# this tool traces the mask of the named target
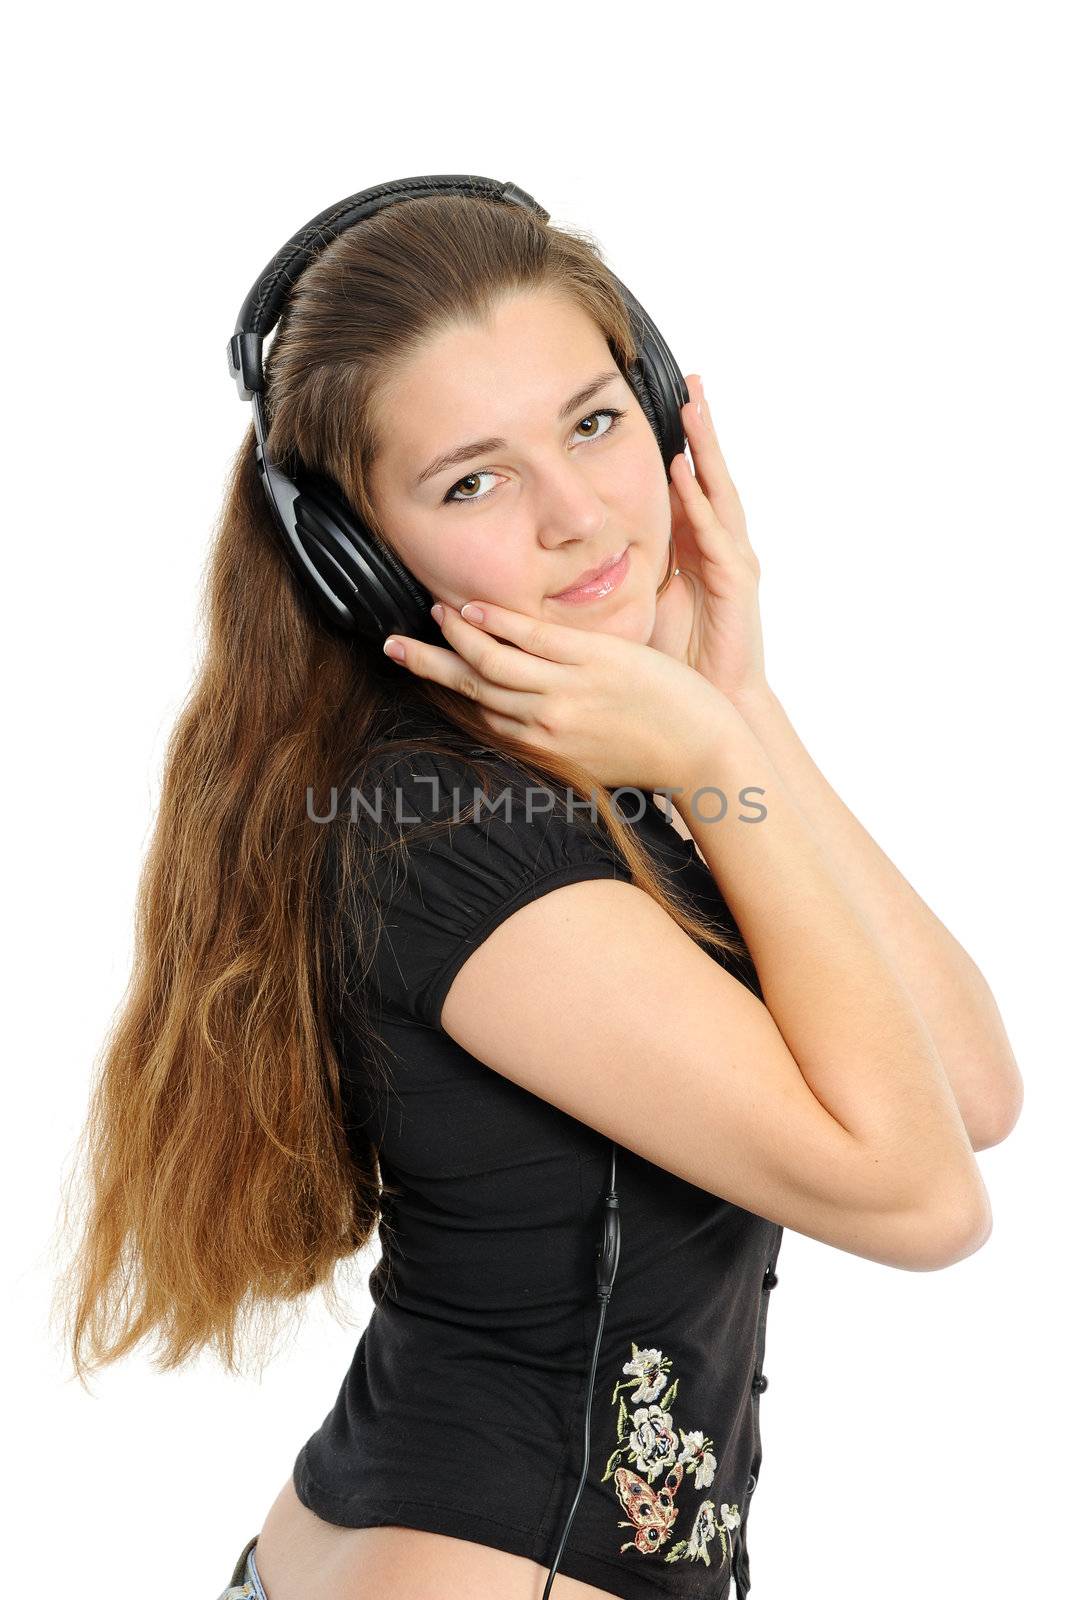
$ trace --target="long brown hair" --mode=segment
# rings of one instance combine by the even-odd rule
[[[359,827],[325,828],[309,818],[308,788],[346,784],[391,745],[397,712],[417,701],[447,724],[444,747],[486,778],[476,752],[487,746],[519,762],[532,781],[562,784],[595,805],[595,818],[641,886],[697,941],[734,953],[742,950],[724,926],[704,920],[660,872],[589,772],[492,730],[473,700],[395,668],[375,646],[342,637],[318,620],[281,554],[256,469],[251,425],[234,459],[206,578],[204,655],[166,750],[158,814],[138,886],[132,973],[101,1050],[88,1116],[77,1149],[85,1164],[64,1198],[65,1230],[77,1205],[82,1232],[54,1299],[79,1381],[153,1336],[158,1369],[168,1371],[209,1345],[231,1371],[244,1344],[263,1357],[271,1340],[250,1335],[318,1286],[336,1315],[335,1267],[361,1250],[381,1222],[382,1184],[375,1150],[345,1109],[344,1074],[372,1071],[378,1057],[359,979],[375,937],[368,838]],[[383,538],[367,489],[378,446],[374,394],[403,354],[449,322],[487,318],[498,298],[518,291],[560,290],[597,323],[624,373],[636,353],[627,309],[592,237],[545,223],[525,209],[470,197],[421,197],[394,204],[331,241],[299,279],[267,357],[269,442],[275,460],[294,456],[337,481],[376,537]]]

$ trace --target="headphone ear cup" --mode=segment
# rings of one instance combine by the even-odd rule
[[[364,525],[335,483],[324,475],[300,469],[290,476],[260,453],[260,472],[278,524],[285,555],[322,616],[346,634],[356,634],[378,644],[392,632],[429,639],[436,626],[428,612],[433,598]]]
[[[654,431],[668,476],[671,461],[685,449],[686,440],[680,409],[690,398],[684,378],[674,356],[653,321],[627,286],[612,273],[616,286],[627,308],[637,353],[635,362],[625,369],[630,383]]]
[[[652,422],[667,473],[674,457],[685,448],[686,438],[679,408],[689,399],[687,388],[672,355],[650,342],[641,347],[636,369],[640,386],[641,402],[653,418]]]
[[[329,610],[343,627],[379,644],[392,632],[426,638],[436,626],[429,614],[432,596],[365,525],[333,481],[321,474],[300,470],[295,477],[298,492],[294,507],[296,524],[322,593],[328,593]]]
[[[628,380],[651,426],[660,450],[664,452],[662,421],[651,399],[639,361],[629,365],[626,370]]]

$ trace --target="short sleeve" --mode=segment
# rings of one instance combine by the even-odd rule
[[[406,752],[377,777],[366,802],[380,806],[382,831],[390,849],[376,853],[371,878],[381,917],[381,931],[367,977],[389,1009],[437,1031],[448,988],[468,956],[510,913],[554,888],[586,878],[634,879],[624,858],[575,797],[571,810],[564,785],[550,786],[493,752],[486,783],[460,758],[431,751]],[[404,836],[401,856],[392,848],[398,831]]]

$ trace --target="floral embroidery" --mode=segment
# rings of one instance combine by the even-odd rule
[[[615,1385],[611,1404],[618,1403],[617,1426],[618,1447],[611,1453],[600,1481],[613,1477],[616,1494],[627,1515],[617,1526],[634,1530],[636,1537],[621,1544],[621,1552],[633,1547],[645,1555],[661,1549],[671,1539],[678,1512],[675,1497],[686,1476],[692,1476],[697,1491],[711,1486],[718,1466],[711,1440],[701,1431],[674,1427],[672,1411],[680,1379],[670,1381],[671,1359],[655,1348],[640,1348],[632,1342],[632,1358],[622,1366],[623,1378]],[[715,1500],[703,1499],[696,1508],[689,1535],[674,1545],[664,1560],[699,1559],[710,1567],[712,1551],[719,1542],[724,1563],[731,1562],[733,1533],[742,1521],[738,1505],[721,1503],[719,1520]],[[630,1412],[623,1390],[636,1408]],[[664,1472],[660,1487],[653,1486]]]

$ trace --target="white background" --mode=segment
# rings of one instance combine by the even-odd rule
[[[163,1377],[140,1352],[80,1390],[46,1321],[60,1180],[80,1129],[95,1059],[129,973],[135,884],[152,826],[166,736],[196,669],[200,588],[229,463],[250,420],[225,367],[225,345],[246,291],[277,247],[325,205],[386,178],[464,171],[517,181],[561,220],[591,229],[689,371],[700,371],[761,564],[768,676],[821,770],[989,978],[1026,1080],[1025,1110],[1011,1138],[979,1156],[996,1217],[989,1244],[952,1270],[905,1274],[787,1233],[770,1314],[762,1420],[765,1459],[749,1522],[754,1600],[920,1600],[1049,1594],[1059,1574],[1061,990],[1060,728],[1062,572],[1061,50],[1049,4],[803,4],[544,7],[105,6],[54,6],[18,23],[5,75],[6,743],[7,1112],[6,1572],[9,1591],[214,1600],[334,1396],[370,1306],[364,1286],[377,1246],[351,1274],[348,1329],[311,1302],[261,1379],[224,1376],[212,1358]]]

